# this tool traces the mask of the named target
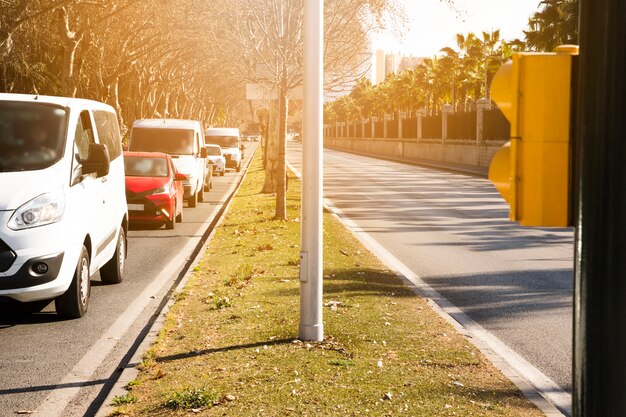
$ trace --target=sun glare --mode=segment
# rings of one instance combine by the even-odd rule
[[[523,30],[527,27],[528,18],[538,7],[538,0],[456,0],[453,7],[440,0],[400,0],[406,10],[409,23],[405,30],[387,31],[375,35],[372,39],[372,50],[382,49],[388,52],[417,56],[432,56],[439,53],[440,49],[446,46],[454,46],[454,34],[472,32],[479,34],[484,31],[490,31],[500,29],[502,38],[509,40],[517,38],[523,38]]]

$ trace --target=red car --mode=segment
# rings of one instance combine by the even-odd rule
[[[164,153],[150,152],[131,152],[125,151],[124,157],[126,180],[126,196],[130,221],[134,223],[164,223],[167,229],[173,229],[176,222],[182,222],[183,214],[183,181],[189,180],[187,176],[177,172],[170,156]]]

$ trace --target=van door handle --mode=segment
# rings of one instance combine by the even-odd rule
[[[102,183],[104,183],[108,181],[107,177],[102,177],[101,180]]]

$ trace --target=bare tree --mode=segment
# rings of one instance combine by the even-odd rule
[[[277,100],[276,121],[270,121],[269,135],[266,139],[265,180],[262,192],[276,192],[276,219],[286,219],[285,159],[287,107],[289,92],[302,84],[303,70],[303,0],[236,0],[226,2],[214,2],[211,11],[213,15],[211,28],[215,53],[231,64],[245,82],[255,82],[265,84],[274,91]],[[326,4],[325,29],[325,69],[329,88],[357,78],[366,59],[368,34],[383,25],[383,15],[398,13],[395,0],[327,0]]]

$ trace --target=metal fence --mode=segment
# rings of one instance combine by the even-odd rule
[[[409,119],[405,119],[401,122],[403,123],[402,128],[402,136],[405,138],[417,138],[417,118],[407,118]]]
[[[442,139],[442,118],[441,114],[433,116],[427,116],[422,118],[422,137],[430,139]]]
[[[451,113],[447,115],[447,139],[476,139],[476,135],[477,115],[476,111],[469,112]]]
[[[413,118],[370,121],[363,123],[361,121],[345,123],[343,127],[335,123],[325,126],[324,131],[325,136],[330,137],[359,138],[384,138],[397,139],[400,135],[400,125],[403,139],[417,138],[418,118]],[[454,140],[476,140],[477,130],[477,111],[452,113],[447,114],[447,139]],[[510,139],[510,124],[498,108],[483,111],[483,135],[482,140],[489,141],[505,141]],[[421,116],[421,139],[442,139],[442,114],[433,116]]]
[[[398,138],[398,121],[399,120],[395,119],[393,120],[389,120],[387,123],[387,137],[390,138]]]
[[[379,121],[375,122],[375,138],[383,138],[384,136],[384,121]]]
[[[484,110],[484,115],[483,140],[510,140],[510,124],[499,108],[495,108],[490,110]]]

